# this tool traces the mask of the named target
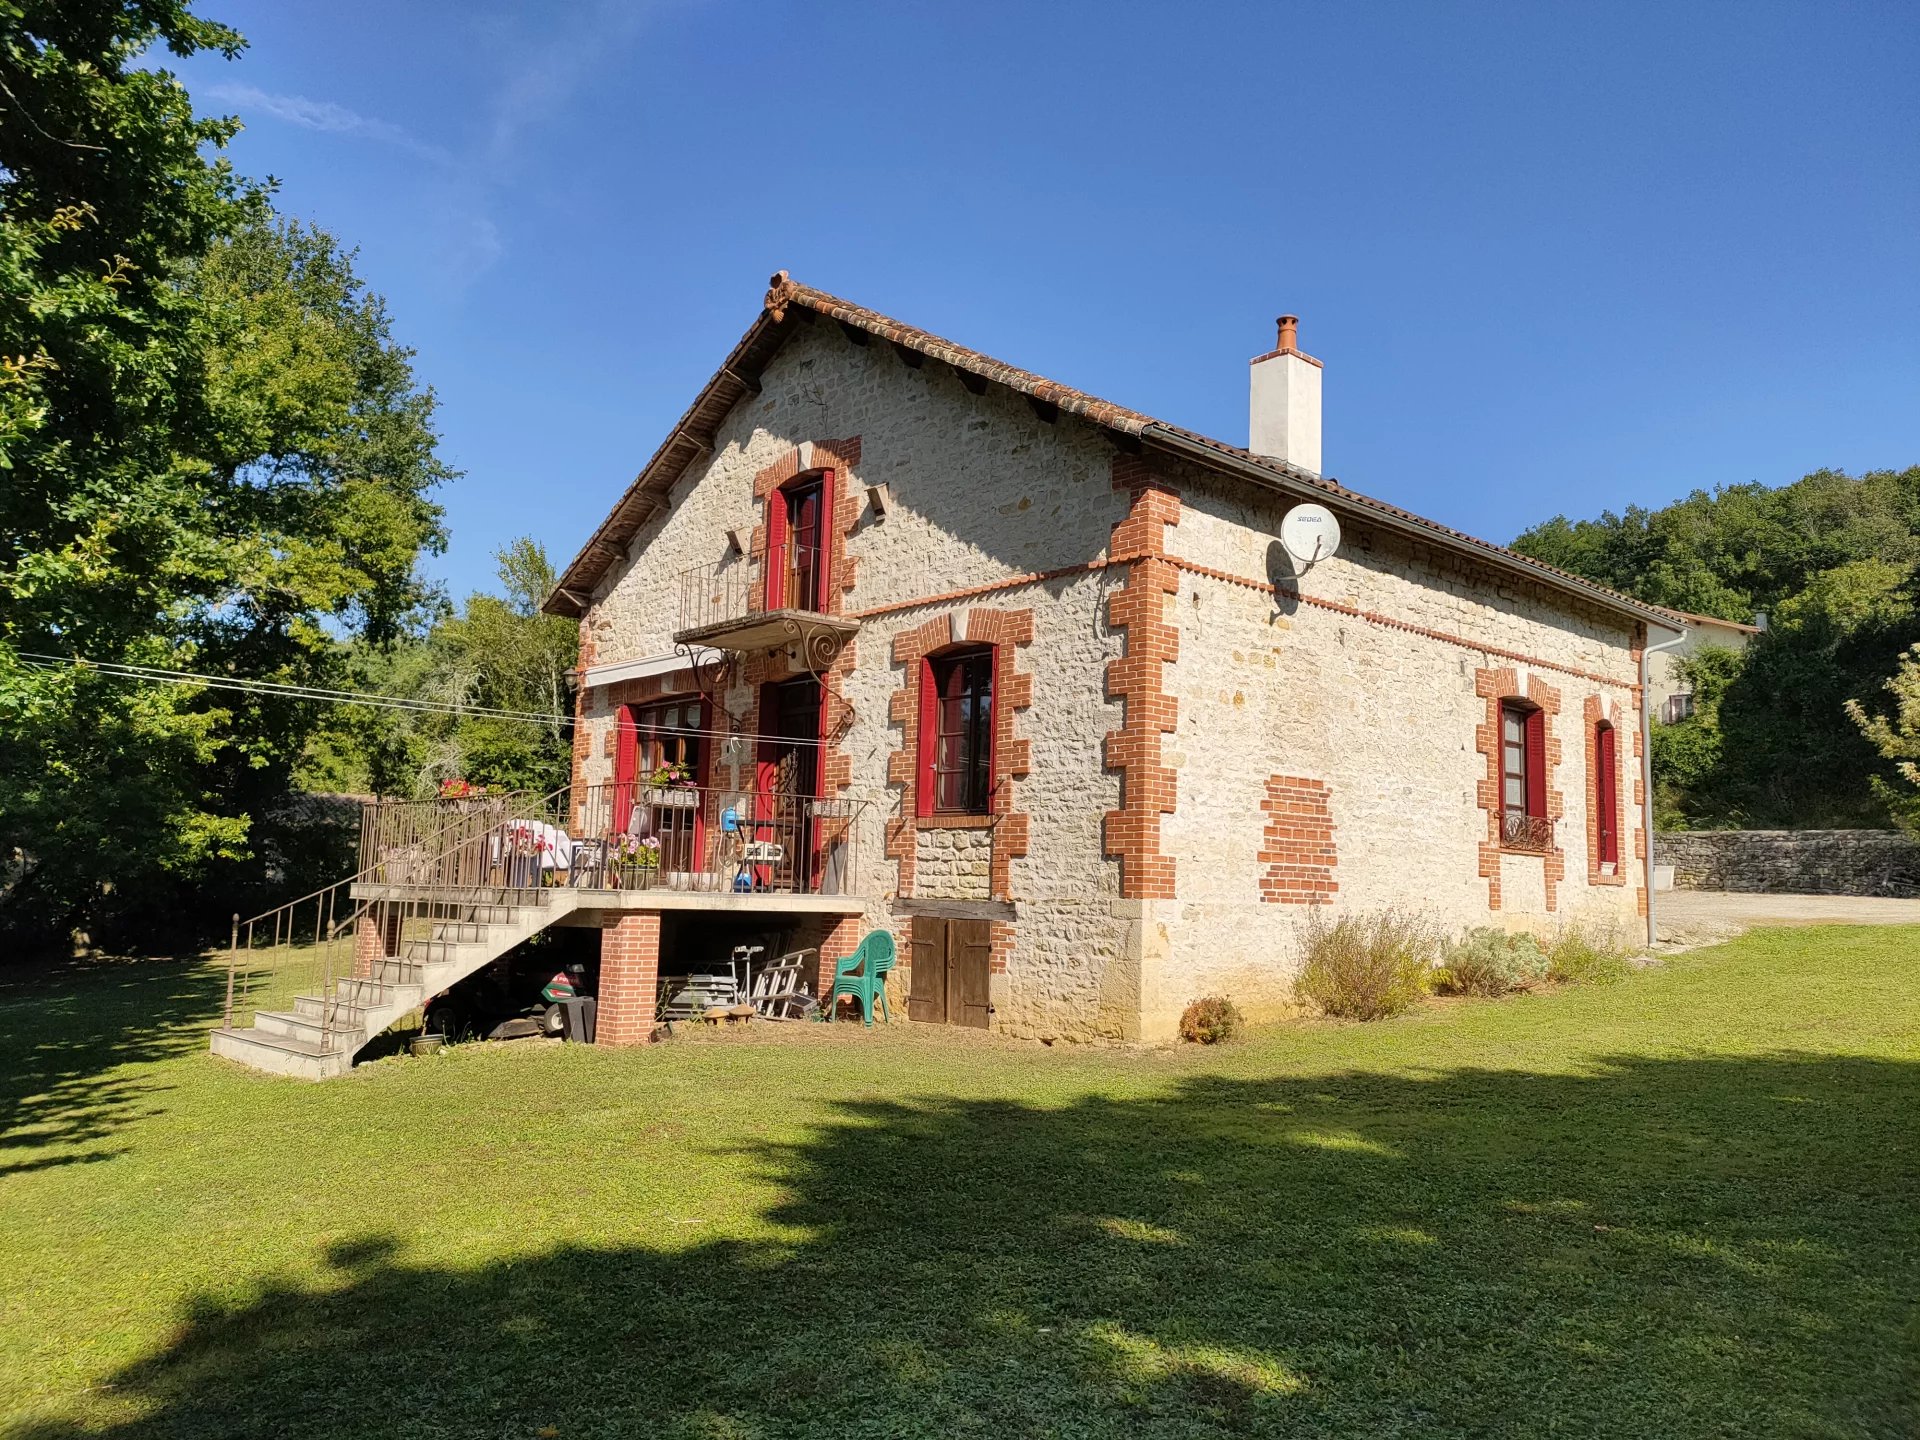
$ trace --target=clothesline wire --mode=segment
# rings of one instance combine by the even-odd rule
[[[443,714],[555,727],[574,724],[573,718],[504,708],[284,683],[243,677],[214,675],[120,662],[105,662],[33,652],[17,652],[19,659],[30,668],[49,671],[72,668],[96,673],[107,679],[192,686],[214,690],[403,712]],[[737,731],[678,725],[648,725],[637,728],[652,735],[730,740],[754,738]],[[784,745],[824,747],[827,742],[816,737],[777,737]]]

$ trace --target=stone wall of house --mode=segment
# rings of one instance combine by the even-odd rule
[[[857,865],[850,889],[869,898],[866,923],[895,928],[901,947],[900,997],[909,983],[905,898],[1012,901],[1014,919],[995,933],[994,1025],[1011,1033],[1093,1039],[1137,1032],[1139,931],[1132,910],[1117,900],[1117,867],[1102,855],[1101,817],[1118,803],[1119,780],[1103,767],[1100,738],[1118,724],[1119,706],[1106,698],[1105,671],[1121,644],[1104,617],[1109,576],[1095,567],[1127,502],[1111,485],[1112,446],[1097,429],[1064,416],[1047,422],[1023,398],[993,386],[975,396],[949,368],[930,361],[912,369],[880,341],[859,347],[829,322],[806,323],[764,370],[761,390],[722,422],[711,455],[673,487],[671,507],[650,521],[598,589],[583,630],[592,665],[670,656],[679,617],[679,574],[697,565],[745,566],[728,555],[727,529],[750,533],[763,519],[753,480],[805,444],[857,440],[858,459],[838,476],[843,496],[886,482],[892,500],[883,518],[864,503],[842,508],[854,583],[839,601],[862,625],[835,685],[852,711],[835,748],[845,761],[843,796],[868,802],[858,822]],[[1032,613],[1032,639],[1017,647],[1017,669],[1033,676],[1033,703],[1013,717],[1013,734],[1031,753],[1025,774],[1008,782],[1007,810],[1024,824],[1024,852],[1007,861],[1002,895],[991,888],[992,831],[902,817],[902,787],[889,768],[904,739],[895,699],[913,680],[912,667],[895,661],[895,640],[920,627],[979,609]],[[594,686],[585,697],[578,778],[589,784],[611,779],[614,718],[629,688]],[[715,750],[716,782],[750,771],[752,745],[735,738]],[[725,696],[726,709],[749,729],[760,672],[742,679]],[[906,886],[889,830],[904,823],[914,864]],[[685,674],[663,681],[662,694],[690,688]]]
[[[1844,830],[1655,832],[1655,863],[1674,866],[1676,888],[1764,893],[1784,893],[1906,897],[1920,895],[1920,838],[1898,831]]]
[[[1168,1033],[1183,1006],[1204,993],[1227,993],[1255,1017],[1289,1008],[1300,928],[1310,914],[1407,905],[1452,928],[1489,923],[1542,931],[1579,919],[1633,932],[1641,902],[1633,692],[1635,635],[1627,622],[1485,574],[1350,520],[1340,554],[1298,577],[1274,537],[1287,504],[1198,474],[1180,473],[1181,518],[1167,530],[1167,551],[1183,569],[1168,608],[1179,618],[1179,660],[1167,668],[1179,715],[1164,750],[1178,784],[1177,809],[1163,821],[1162,845],[1178,864],[1174,898],[1155,902],[1143,1026],[1149,1037]],[[1483,791],[1489,763],[1478,742],[1490,714],[1484,677],[1509,672],[1518,694],[1548,694],[1557,859],[1491,848]],[[1605,875],[1589,863],[1588,697],[1616,720],[1622,765],[1622,865]]]

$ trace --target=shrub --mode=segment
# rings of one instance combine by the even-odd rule
[[[1549,975],[1555,980],[1566,983],[1609,984],[1624,979],[1631,969],[1625,949],[1614,935],[1591,931],[1581,927],[1569,927],[1554,938],[1547,953]]]
[[[1439,935],[1427,920],[1394,907],[1379,911],[1330,919],[1315,914],[1306,924],[1303,937],[1305,963],[1295,983],[1296,993],[1328,1015],[1367,1021],[1394,1016],[1412,1007],[1429,988]]]
[[[1179,1032],[1182,1040],[1204,1044],[1214,1044],[1232,1039],[1244,1027],[1244,1017],[1230,999],[1222,996],[1207,996],[1193,1002],[1184,1011],[1179,1024]]]
[[[1439,986],[1451,994],[1498,996],[1529,988],[1546,978],[1549,964],[1547,955],[1532,935],[1507,932],[1494,927],[1477,927],[1447,946],[1443,968],[1436,977]]]

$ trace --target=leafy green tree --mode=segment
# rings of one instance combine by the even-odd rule
[[[150,50],[238,52],[240,37],[168,0],[0,0],[0,431],[0,927],[42,933],[103,923],[206,882],[231,883],[247,860],[254,820],[280,791],[315,719],[313,707],[191,687],[131,687],[76,668],[36,669],[37,654],[296,681],[325,677],[337,656],[336,633],[396,634],[428,597],[414,570],[419,550],[442,543],[439,512],[425,497],[448,473],[435,457],[431,393],[417,387],[381,304],[352,277],[351,258],[323,233],[272,221],[263,190],[237,179],[220,153],[234,122],[199,118],[174,75],[138,63]]]
[[[572,766],[567,679],[578,660],[577,624],[539,610],[555,579],[553,567],[538,542],[520,537],[498,552],[500,594],[471,594],[459,615],[444,616],[423,638],[395,646],[355,645],[350,661],[357,688],[459,706],[513,711],[545,718],[537,722],[472,713],[450,715],[340,706],[313,739],[300,779],[311,788],[401,794],[428,794],[441,780],[459,777],[491,787],[548,793],[566,783]]]
[[[1806,589],[1816,575],[1858,560],[1878,560],[1897,565],[1920,563],[1920,466],[1901,471],[1876,471],[1857,478],[1825,469],[1779,489],[1749,484],[1698,492],[1658,511],[1635,507],[1576,522],[1560,515],[1523,533],[1513,544],[1523,553],[1659,605],[1743,622]]]
[[[1904,652],[1898,667],[1882,688],[1895,700],[1892,716],[1869,711],[1859,699],[1848,700],[1847,711],[1867,739],[1884,759],[1893,762],[1904,785],[1897,785],[1876,777],[1878,794],[1900,825],[1920,833],[1920,643]]]

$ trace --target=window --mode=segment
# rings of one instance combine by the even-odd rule
[[[1690,692],[1680,692],[1667,696],[1662,707],[1662,719],[1664,723],[1672,724],[1681,722],[1691,717],[1695,712],[1694,695]]]
[[[1537,707],[1520,701],[1506,701],[1501,705],[1500,792],[1503,843],[1513,848],[1539,850],[1548,848],[1552,829],[1546,813],[1545,716]]]
[[[1617,868],[1619,861],[1619,804],[1616,731],[1612,725],[1604,721],[1597,723],[1593,751],[1595,758],[1594,800],[1596,812],[1597,859],[1601,866]]]
[[[834,475],[830,470],[802,476],[769,496],[766,609],[788,608],[824,612],[827,608],[830,528]]]
[[[920,814],[988,814],[992,783],[994,655],[990,646],[927,658],[922,674],[918,802]]]

